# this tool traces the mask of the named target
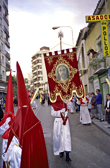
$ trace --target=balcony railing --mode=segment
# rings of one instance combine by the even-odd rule
[[[9,26],[9,22],[7,18],[6,19],[6,15],[2,16],[4,17],[4,19]]]
[[[10,60],[10,55],[5,49],[5,54],[8,59]]]
[[[6,67],[9,71],[10,69],[10,64],[6,63]]]
[[[5,43],[8,47],[9,48],[10,48],[10,44],[5,37]]]
[[[93,57],[89,63],[89,75],[92,76],[94,74],[99,73],[106,69],[106,58],[103,57],[103,52],[102,51],[98,53],[97,54],[94,58]]]
[[[3,7],[5,8],[5,12],[7,16],[8,14],[8,9],[7,5],[3,2]],[[7,2],[6,1],[6,3],[7,3]]]
[[[7,35],[9,36],[9,32],[7,28],[4,26],[4,30]]]

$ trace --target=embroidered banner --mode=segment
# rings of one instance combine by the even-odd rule
[[[44,58],[47,72],[48,81],[49,85],[50,97],[51,102],[53,103],[56,101],[57,95],[61,95],[60,96],[62,100],[62,101],[66,102],[70,101],[73,95],[73,93],[74,91],[79,98],[80,98],[83,96],[82,87],[80,81],[78,68],[76,54],[76,48],[72,48],[72,52],[69,51],[69,49],[64,50],[63,49],[59,55],[57,51],[55,51],[55,55],[52,55],[52,52],[47,53],[49,54],[44,54]]]

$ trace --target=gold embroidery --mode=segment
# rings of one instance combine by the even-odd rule
[[[69,63],[70,62],[67,62],[64,58],[60,57],[59,57],[58,61],[55,62],[57,63],[55,63],[53,68],[49,74],[48,73],[48,77],[53,79],[57,84],[58,82],[58,84],[62,89],[65,93],[67,93],[70,85],[71,83],[71,81],[74,76],[77,72],[77,69],[72,67]],[[68,80],[66,80],[63,84],[60,80],[59,82],[57,78],[56,77],[56,69],[59,64],[66,64],[69,68],[70,76]],[[54,92],[56,92],[55,88],[54,87]]]
[[[49,74],[48,72],[48,78],[50,78],[58,84],[53,87],[53,91],[51,92],[50,93],[50,99],[52,103],[56,102],[57,96],[60,95],[61,99],[65,102],[70,101],[72,99],[73,93],[74,92],[76,92],[76,94],[78,97],[82,97],[83,93],[82,92],[82,86],[76,86],[76,84],[72,82],[71,82],[74,77],[74,75],[79,71],[71,65],[67,60],[73,61],[75,56],[76,52],[72,52],[72,53],[61,54],[55,55],[49,56],[51,57],[45,56],[45,58],[48,62],[49,66],[53,61],[53,59],[57,57],[58,58],[54,65],[53,64],[53,68]],[[68,68],[69,72],[69,77],[65,80],[61,81],[61,78],[58,78],[57,73],[57,69],[60,64],[64,65]],[[62,91],[66,93],[64,95],[62,92]]]
[[[48,63],[50,66],[53,61],[53,57],[49,56],[51,57],[47,57]]]
[[[72,62],[74,58],[74,53],[69,53],[69,58]]]
[[[57,57],[61,58],[60,57],[68,56],[68,57],[72,62],[74,58],[74,54],[76,54],[76,52],[73,52],[71,53],[60,54],[58,55],[47,56],[43,57],[48,60],[48,64],[50,65],[53,61],[53,58]]]

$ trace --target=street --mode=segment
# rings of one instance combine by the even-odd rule
[[[110,137],[104,133],[94,125],[88,126],[84,126],[80,124],[79,119],[79,113],[71,114],[69,112],[70,124],[71,133],[72,147],[72,152],[70,153],[70,157],[72,161],[68,164],[65,160],[65,155],[63,159],[58,156],[54,156],[53,151],[53,141],[52,137],[53,135],[52,128],[53,130],[53,125],[54,117],[51,116],[51,107],[47,105],[47,101],[42,107],[37,99],[37,109],[34,109],[34,112],[41,122],[43,129],[46,144],[48,157],[49,164],[49,168],[109,168],[110,166]],[[2,140],[1,136],[0,139],[0,145],[2,141]],[[15,108],[15,112],[17,110],[16,106]]]

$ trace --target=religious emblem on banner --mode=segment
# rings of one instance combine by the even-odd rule
[[[74,91],[78,97],[82,97],[83,93],[82,92],[82,87],[80,81],[78,68],[76,54],[76,48],[72,48],[72,52],[69,52],[69,49],[63,50],[62,50],[60,55],[56,50],[54,56],[50,51],[48,56],[48,54],[44,54],[44,58],[47,72],[49,86],[50,94],[50,99],[53,104],[56,101],[57,95],[61,95],[60,96],[62,100],[62,101],[66,102],[70,100],[71,100]]]

